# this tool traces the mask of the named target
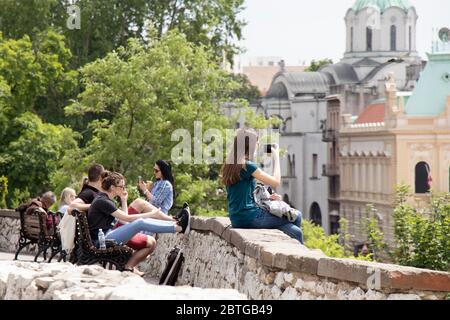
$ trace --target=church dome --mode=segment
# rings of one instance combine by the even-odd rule
[[[412,6],[409,1],[410,0],[357,0],[353,6],[352,9],[356,12],[368,7],[373,7],[378,8],[382,12],[386,11],[388,8],[393,7],[398,7],[404,10],[404,11],[408,11],[408,9],[412,7]]]

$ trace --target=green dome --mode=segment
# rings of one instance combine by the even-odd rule
[[[398,7],[406,11],[410,8],[412,7],[412,6],[409,1],[410,0],[357,0],[353,6],[352,9],[357,12],[363,9],[368,7],[372,7],[379,8],[381,12],[383,12],[389,8],[392,7]]]

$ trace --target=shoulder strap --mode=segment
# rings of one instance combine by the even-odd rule
[[[167,285],[168,281],[174,270],[177,264],[180,259],[182,253],[182,249],[179,249],[178,253],[175,260],[172,265],[170,270],[164,282],[163,281],[163,285]]]

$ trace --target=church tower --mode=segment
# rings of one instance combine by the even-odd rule
[[[346,51],[344,55],[344,62],[352,64],[362,59],[367,58],[383,63],[391,59],[400,58],[411,62],[418,59],[418,55],[416,47],[416,28],[418,16],[414,7],[410,4],[409,0],[356,0],[355,4],[348,10],[345,18],[347,39],[346,44]]]

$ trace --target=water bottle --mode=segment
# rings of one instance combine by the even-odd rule
[[[106,249],[105,238],[105,236],[102,230],[103,229],[99,229],[98,235],[99,247],[101,249]]]

